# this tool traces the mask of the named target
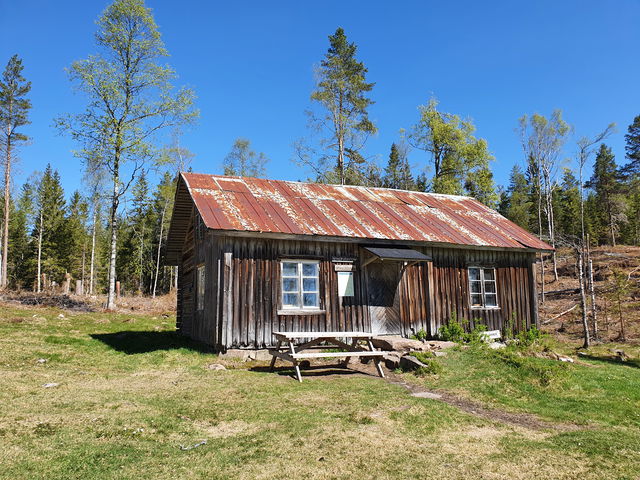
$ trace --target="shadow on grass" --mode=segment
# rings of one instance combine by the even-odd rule
[[[590,360],[596,362],[608,363],[613,364],[620,366],[625,366],[635,368],[640,368],[640,360],[636,359],[630,359],[626,361],[622,361],[616,356],[606,356],[584,355],[580,355],[579,359]]]
[[[368,375],[360,371],[350,369],[338,366],[330,365],[318,365],[316,366],[306,366],[300,368],[303,379],[307,377],[316,377],[346,375]],[[266,373],[270,372],[281,376],[288,376],[297,380],[295,376],[295,371],[293,366],[276,366],[272,372],[269,366],[254,366],[248,369],[249,371]]]
[[[128,354],[136,354],[179,349],[187,349],[203,353],[214,353],[213,348],[205,344],[191,340],[181,335],[176,332],[166,331],[157,332],[153,331],[121,331],[121,332],[97,334],[90,334],[92,338],[100,341],[115,350]]]

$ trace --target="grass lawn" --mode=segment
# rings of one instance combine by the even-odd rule
[[[242,479],[308,478],[569,479],[636,479],[640,471],[640,368],[589,359],[590,366],[570,365],[549,374],[541,373],[551,361],[539,359],[543,367],[516,368],[507,361],[470,350],[456,351],[439,360],[445,368],[439,377],[407,377],[430,388],[452,391],[507,410],[533,413],[560,425],[557,429],[533,430],[483,419],[436,400],[411,397],[405,389],[372,376],[342,375],[307,377],[302,384],[282,375],[239,368],[217,371],[204,368],[217,358],[173,334],[174,318],[117,314],[64,312],[54,309],[22,309],[0,306],[0,478],[14,479],[187,479],[237,478]],[[207,440],[205,444],[189,450],[180,449]]]

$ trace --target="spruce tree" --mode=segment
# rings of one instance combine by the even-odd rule
[[[531,212],[531,208],[530,187],[524,174],[520,166],[516,163],[512,168],[510,175],[510,181],[499,208],[501,214],[518,225],[526,229],[530,228],[532,223]]]
[[[415,190],[415,184],[408,161],[406,147],[393,143],[391,146],[388,162],[384,170],[383,185],[388,188],[407,190]]]
[[[88,249],[88,238],[86,227],[88,208],[87,202],[77,190],[72,195],[69,201],[68,211],[64,223],[65,237],[64,248],[63,252],[66,270],[70,273],[73,278],[77,280],[82,280],[84,285],[86,269]]]
[[[42,288],[48,286],[41,283],[43,273],[47,279],[59,284],[64,278],[65,268],[64,263],[64,246],[66,239],[64,228],[65,212],[65,204],[64,193],[58,172],[53,170],[50,164],[48,164],[37,187],[36,202],[36,215],[34,228],[32,233],[35,258],[36,289],[39,293]]]
[[[604,223],[607,227],[606,231],[598,232],[599,242],[606,242],[608,237],[611,245],[615,246],[618,233],[619,226],[624,218],[624,212],[626,208],[620,195],[620,187],[619,174],[614,155],[609,147],[604,144],[601,144],[596,157],[593,175],[586,185],[594,191],[600,216],[604,219]]]
[[[9,241],[12,247],[10,261],[8,267],[8,273],[9,285],[18,289],[23,288],[29,285],[33,278],[28,276],[28,263],[31,251],[31,239],[29,233],[29,227],[32,221],[33,210],[34,206],[34,186],[30,183],[25,183],[22,187],[13,212],[11,218],[9,234]]]
[[[557,218],[557,233],[561,236],[567,237],[575,240],[581,237],[580,212],[580,197],[579,182],[574,173],[571,169],[565,168],[563,171],[562,181],[560,187],[557,191],[558,195],[557,207],[555,207],[558,213]]]
[[[628,131],[625,137],[626,144],[625,149],[626,153],[627,163],[622,170],[624,174],[632,179],[638,180],[640,176],[640,114],[634,118],[633,123],[628,127]]]

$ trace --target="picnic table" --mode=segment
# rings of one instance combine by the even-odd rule
[[[300,360],[319,358],[344,358],[343,364],[345,368],[352,357],[373,357],[378,374],[384,378],[384,373],[380,364],[383,356],[390,352],[375,350],[372,340],[375,335],[369,332],[351,332],[274,332],[273,334],[277,340],[277,345],[275,349],[271,350],[272,358],[270,367],[272,372],[277,358],[293,363],[298,381],[302,382],[302,378],[299,364]],[[300,344],[295,344],[303,339],[307,340]],[[303,352],[313,348],[315,352]],[[349,338],[351,342],[347,343]]]

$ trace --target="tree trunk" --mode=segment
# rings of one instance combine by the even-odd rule
[[[156,263],[155,274],[152,292],[152,297],[155,298],[156,296],[157,283],[159,274],[160,259],[163,234],[164,221],[167,207],[167,201],[165,198],[165,201],[162,212],[161,217],[159,238],[158,245]]]
[[[93,219],[92,230],[92,244],[90,262],[89,295],[93,295],[94,291],[94,267],[95,259],[96,237],[96,227],[97,217],[96,206],[94,205]]]
[[[41,261],[42,251],[43,229],[43,213],[42,208],[40,208],[39,223],[38,241],[37,254],[37,281],[36,279],[37,288],[36,289],[37,293],[40,293],[42,288],[41,279]]]
[[[542,253],[540,255],[540,281],[541,285],[540,294],[540,300],[541,304],[545,304],[545,281],[544,277],[545,273],[545,268],[544,257]]]
[[[619,314],[620,332],[619,337],[620,341],[626,341],[625,326],[622,308],[622,295],[618,291],[617,298],[617,299]]]
[[[111,210],[110,221],[111,235],[110,256],[108,278],[108,290],[106,306],[107,311],[115,309],[116,293],[116,267],[117,245],[117,211],[119,203],[119,177],[118,173],[119,165],[119,152],[116,152],[116,159],[114,163],[113,178],[113,189]]]
[[[578,271],[580,290],[581,300],[582,314],[582,318],[584,338],[584,342],[583,347],[588,349],[590,345],[590,336],[587,318],[587,305],[584,281],[584,252],[583,247],[580,247],[578,253]]]
[[[9,226],[10,212],[9,214],[10,202],[10,183],[11,161],[11,137],[9,134],[9,127],[7,127],[7,138],[5,166],[5,174],[4,178],[5,182],[4,197],[4,211],[2,244],[2,257],[0,275],[0,287],[5,288],[8,283],[7,274],[8,270],[7,266],[8,258],[8,248]]]
[[[591,309],[593,329],[593,336],[594,340],[598,340],[599,333],[598,328],[597,307],[595,289],[593,273],[593,264],[590,251],[589,240],[589,235],[587,235],[587,254],[588,270],[589,274],[588,277],[588,281],[589,291],[591,299]]]

